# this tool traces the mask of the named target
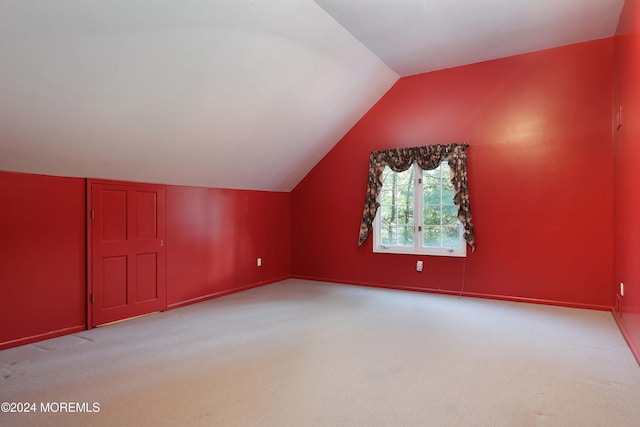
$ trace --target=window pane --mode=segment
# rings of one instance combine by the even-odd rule
[[[413,225],[413,205],[409,206],[403,205],[397,207],[397,220],[398,224],[405,225]]]
[[[383,174],[383,186],[381,191],[380,202],[382,204],[396,205],[399,204],[413,204],[413,196],[414,182],[412,169],[402,172],[397,173],[392,171],[387,166]]]
[[[441,220],[440,207],[438,206],[425,206],[424,211],[424,225],[431,225],[438,226],[441,224]]]
[[[396,226],[395,222],[391,221],[390,219],[382,218],[382,222],[381,220],[382,226],[382,230],[390,233],[394,231],[392,230],[395,230]]]
[[[447,161],[444,161],[440,167],[442,175],[441,174],[442,196],[442,200],[443,204],[453,204],[454,190],[453,186],[451,183],[450,168]]]
[[[379,210],[383,222],[392,222],[393,219],[392,208],[391,206],[383,205],[379,208]]]
[[[414,174],[412,169],[402,172],[395,172],[386,167],[383,173],[383,186],[380,195],[379,201],[381,205],[380,211],[381,219],[380,224],[381,228],[380,233],[382,245],[392,246],[401,245],[414,246]]]
[[[441,247],[441,232],[439,226],[428,226],[424,228],[423,239],[423,245],[426,247]]]
[[[390,230],[385,227],[381,232],[381,236],[382,244],[385,245],[395,245],[395,234],[390,232]]]
[[[450,168],[448,162],[448,160],[444,160],[441,164],[438,169],[440,169],[443,182],[449,182],[450,180]]]
[[[400,232],[398,236],[398,240],[397,244],[405,246],[414,246],[414,226],[404,226],[399,228]]]
[[[386,167],[385,168],[383,171],[383,174],[382,179],[383,185],[389,178],[389,176],[395,173],[390,168]]]
[[[443,239],[442,246],[448,248],[456,248],[460,247],[460,238],[461,224],[459,223],[455,226],[443,226]]]
[[[384,240],[388,240],[389,241],[395,239],[395,236],[397,233],[395,224],[388,222],[382,222],[381,227],[382,227],[381,232],[381,234]]]
[[[423,171],[424,205],[432,204],[441,204],[440,170],[436,169],[435,170]]]
[[[454,190],[453,185],[449,182],[443,182],[442,191],[442,198],[443,204],[453,204],[454,202]]]
[[[397,238],[398,232],[396,224],[389,222],[384,222],[380,225],[382,225],[381,234],[383,244],[395,244]]]
[[[459,223],[458,214],[458,208],[454,205],[442,206],[442,225],[455,225]]]
[[[380,197],[379,201],[381,205],[391,205],[392,203],[392,189],[388,189],[388,188],[383,187],[380,193]]]

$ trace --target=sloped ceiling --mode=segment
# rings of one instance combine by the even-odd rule
[[[0,0],[0,169],[47,174],[214,187],[290,191],[313,166],[393,84],[399,77],[312,0]]]
[[[613,36],[623,7],[624,0],[384,0],[314,0],[397,73],[402,76],[410,75],[529,52],[585,41]]]
[[[395,82],[401,76],[613,35],[624,0],[229,0],[0,0],[0,170],[199,186],[289,191]]]

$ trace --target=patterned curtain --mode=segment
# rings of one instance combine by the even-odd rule
[[[466,150],[469,144],[451,144],[449,145],[432,145],[428,146],[394,149],[372,152],[370,156],[370,162],[366,198],[359,236],[359,247],[366,240],[372,230],[372,225],[379,206],[378,196],[382,187],[382,177],[385,166],[389,166],[395,172],[407,171],[415,161],[424,171],[437,168],[445,158],[448,159],[451,172],[451,179],[454,189],[454,202],[458,208],[458,217],[464,228],[464,239],[471,247],[475,251],[474,229],[471,214],[468,191]]]

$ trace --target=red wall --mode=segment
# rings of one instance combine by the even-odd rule
[[[0,349],[36,341],[86,329],[86,241],[85,210],[86,196],[84,179],[0,172],[0,233],[2,244],[0,248]],[[291,216],[290,193],[280,193],[167,186],[167,287],[169,308],[175,307],[289,277],[291,269]],[[262,257],[263,267],[256,267],[256,257]]]
[[[615,289],[618,293],[620,281],[625,284],[625,293],[621,300],[621,314],[619,318],[623,331],[640,362],[640,224],[638,217],[640,210],[640,190],[637,186],[640,182],[640,7],[639,0],[626,0],[615,40],[616,62],[614,109],[622,106],[622,127],[614,133],[614,254],[615,258],[614,271]]]
[[[81,179],[4,172],[0,172],[0,279],[0,348],[8,347],[85,329],[86,320],[85,201],[85,180]]]
[[[342,282],[459,293],[513,299],[541,300],[566,305],[604,308],[612,306],[612,194],[611,101],[613,86],[613,39],[606,39],[403,78],[345,136],[292,192],[293,222],[293,270],[294,276]],[[357,239],[365,193],[369,153],[374,150],[452,142],[469,142],[468,159],[471,205],[475,224],[477,251],[464,259],[372,253],[371,238],[359,249]],[[414,271],[418,259],[424,259],[424,273]]]
[[[167,253],[168,307],[175,306],[232,291],[276,281],[290,276],[291,266],[291,210],[289,193],[279,193],[167,186]],[[256,262],[258,257],[262,257],[262,266],[258,267]]]

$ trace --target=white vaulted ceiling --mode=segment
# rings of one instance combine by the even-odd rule
[[[0,0],[0,170],[187,185],[289,191],[394,83],[400,76],[613,35],[624,0],[228,0]]]
[[[624,0],[314,0],[320,5],[399,75],[404,76],[554,47],[612,36],[618,23]]]
[[[290,191],[311,168],[384,93],[399,77],[311,0],[0,0],[0,169],[49,174],[218,187]]]

